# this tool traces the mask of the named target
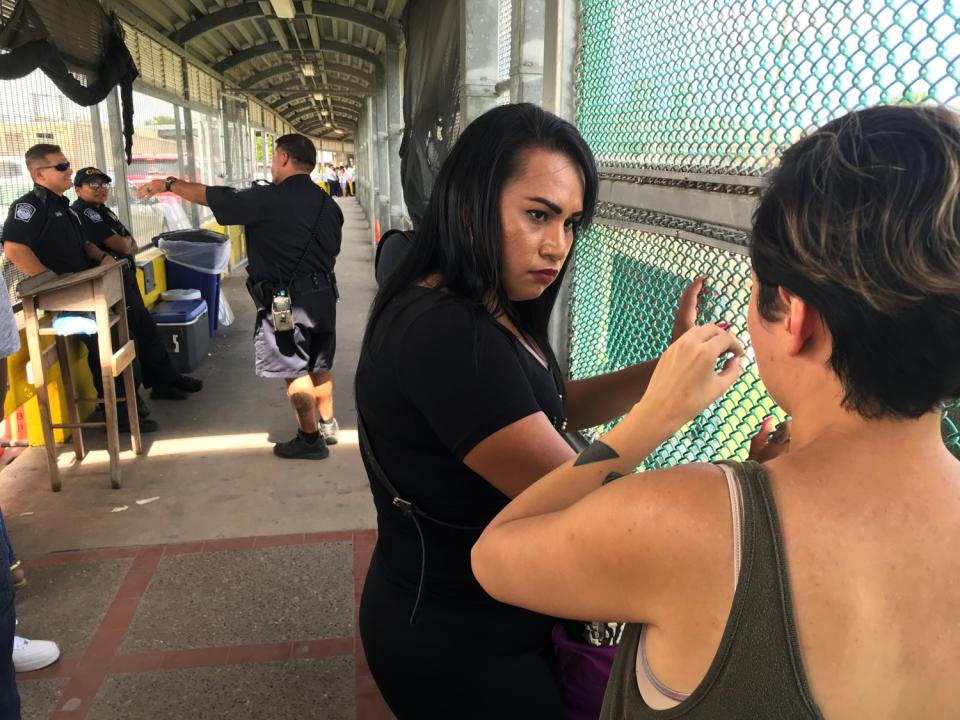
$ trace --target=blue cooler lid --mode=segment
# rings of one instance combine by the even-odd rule
[[[207,305],[204,299],[165,301],[156,304],[150,311],[152,317],[155,322],[169,324],[173,323],[178,324],[189,323],[207,311]]]

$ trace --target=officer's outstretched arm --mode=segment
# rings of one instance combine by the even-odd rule
[[[38,258],[30,247],[22,243],[11,241],[4,241],[3,246],[4,256],[17,267],[20,271],[29,276],[33,276],[38,275],[48,270]]]
[[[189,202],[207,206],[206,190],[207,186],[200,183],[194,183],[177,179],[172,181],[169,190]],[[137,198],[148,198],[166,191],[166,180],[158,179],[150,181],[137,190]]]

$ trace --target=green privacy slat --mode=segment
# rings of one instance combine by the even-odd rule
[[[783,0],[647,1],[581,0],[577,122],[601,166],[738,176],[760,176],[777,163],[778,149],[797,139],[801,133],[847,111],[880,103],[931,102],[960,106],[960,6],[939,0]],[[677,222],[664,222],[663,235],[611,226],[600,221],[579,242],[574,274],[570,326],[571,375],[575,378],[613,370],[657,355],[667,343],[672,313],[683,286],[701,273],[712,277],[714,294],[705,307],[707,318],[730,321],[744,338],[750,265],[743,255],[669,236]],[[782,418],[751,366],[731,393],[650,456],[644,465],[654,467],[725,457],[745,457],[747,441],[767,413]],[[944,409],[943,436],[949,448],[960,457],[960,402]],[[610,207],[602,215],[645,224],[657,224],[634,209]]]

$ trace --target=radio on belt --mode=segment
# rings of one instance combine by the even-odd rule
[[[294,323],[291,298],[285,289],[279,289],[273,296],[271,308],[273,325],[275,332],[294,331]]]

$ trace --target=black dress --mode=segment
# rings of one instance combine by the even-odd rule
[[[384,312],[360,357],[357,375],[357,404],[378,461],[397,490],[434,518],[464,526],[484,526],[507,504],[508,498],[462,463],[463,457],[482,440],[514,422],[542,410],[558,428],[563,424],[562,389],[556,369],[546,369],[486,312],[457,297],[415,286],[398,296]],[[552,618],[500,603],[485,593],[472,575],[469,552],[481,531],[456,530],[421,521],[426,550],[425,578],[421,603],[412,625],[409,620],[417,595],[421,569],[421,545],[415,526],[394,507],[386,490],[371,476],[371,486],[377,510],[379,536],[363,591],[360,610],[360,632],[370,669],[388,704],[399,720],[422,720],[426,718],[543,719],[560,718],[563,713],[549,661]]]

